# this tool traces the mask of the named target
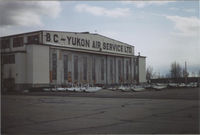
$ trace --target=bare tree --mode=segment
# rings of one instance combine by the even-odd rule
[[[194,76],[196,75],[194,71],[192,71],[192,77],[196,77]]]
[[[184,68],[182,73],[183,73],[182,77],[188,77],[189,75],[189,74],[186,69],[185,70]]]
[[[165,76],[165,78],[170,78],[171,76],[170,72],[169,74],[168,72]]]
[[[171,65],[170,74],[171,72],[171,78],[178,78],[182,77],[182,69],[180,65],[178,64],[180,63],[173,62]]]
[[[200,77],[200,69],[198,72],[198,77]]]
[[[149,80],[153,78],[153,68],[150,66],[149,65],[146,71],[146,78],[149,83]]]

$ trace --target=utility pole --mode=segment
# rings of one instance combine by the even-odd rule
[[[187,64],[185,60],[185,74],[184,72],[185,80],[185,84],[187,84]]]

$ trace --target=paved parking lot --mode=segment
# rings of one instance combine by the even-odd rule
[[[68,134],[83,133],[87,134],[102,133],[122,134],[129,133],[168,133],[166,134],[175,133],[181,134],[184,133],[199,133],[199,88],[195,88],[191,89],[185,89],[156,91],[135,93],[133,92],[116,92],[104,90],[96,93],[87,94],[81,93],[70,93],[66,94],[56,93],[34,93],[21,95],[11,94],[2,95],[1,102],[2,102],[1,119],[2,121],[1,126],[2,133],[11,134],[37,134],[41,133],[60,134]]]

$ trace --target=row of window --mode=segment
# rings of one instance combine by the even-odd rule
[[[8,39],[5,39],[1,40],[1,49],[10,48],[10,40]]]
[[[18,38],[13,38],[13,47],[18,47],[23,46],[23,41],[24,43],[23,38],[24,37],[16,37]]]
[[[35,34],[37,35],[32,35],[27,37],[27,44],[39,44],[39,34]],[[19,47],[24,46],[24,38],[22,37],[16,37],[14,38],[13,39],[13,45],[14,49],[15,47]],[[3,49],[10,48],[11,42],[10,44],[10,39],[8,38],[6,39],[2,39],[1,42],[1,49]]]
[[[2,63],[5,64],[14,64],[15,62],[15,55],[13,54],[11,55],[3,55],[2,58]]]

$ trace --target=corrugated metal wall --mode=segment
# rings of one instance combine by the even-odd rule
[[[80,84],[87,84],[106,85],[127,84],[133,83],[134,81],[134,59],[133,61],[134,56],[132,57],[124,57],[114,56],[102,55],[87,53],[63,50],[55,48],[53,49],[54,48],[50,49],[50,72],[54,76],[56,73],[56,77],[50,77],[50,80],[51,84],[63,85]],[[57,60],[53,62],[53,57],[57,56]],[[57,68],[53,68],[53,64],[55,67],[55,63],[56,61]]]

